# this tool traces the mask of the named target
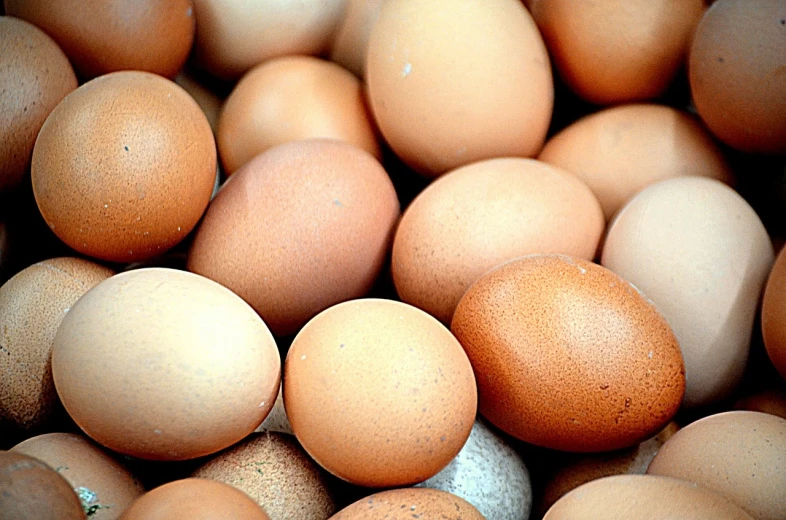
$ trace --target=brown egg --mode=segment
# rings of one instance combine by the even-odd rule
[[[219,152],[224,169],[229,175],[257,155],[276,145],[295,140],[313,138],[327,138],[336,139],[360,147],[379,159],[381,153],[376,140],[374,124],[365,106],[360,81],[353,74],[336,64],[309,56],[288,56],[270,60],[252,69],[242,77],[228,98],[221,113],[217,135]]]
[[[80,297],[95,285],[114,274],[111,270],[89,261],[76,258],[55,258],[37,263],[22,270],[0,287],[0,371],[3,375],[0,387],[0,427],[23,432],[32,432],[45,426],[52,417],[59,404],[52,377],[51,366],[51,353],[56,332],[64,317]]]
[[[356,147],[333,140],[307,140],[287,143],[273,148],[253,159],[234,174],[212,202],[196,234],[188,259],[188,269],[225,285],[252,305],[276,335],[293,334],[314,315],[333,304],[367,294],[382,268],[399,214],[399,205],[394,188],[384,169],[372,156]]]
[[[29,456],[9,451],[0,451],[0,518],[11,520],[77,520],[86,518],[79,499],[65,479],[43,462]]]
[[[342,303],[325,310],[310,321],[295,338],[287,355],[284,372],[284,404],[293,430],[306,451],[325,469],[348,482],[368,487],[405,486],[423,481],[438,473],[457,455],[469,436],[477,411],[477,395],[472,368],[461,346],[445,326],[421,310],[401,302],[377,299],[362,299]]]
[[[167,483],[150,491],[135,501],[120,518],[124,520],[271,520],[267,513],[244,493],[228,485],[213,480],[189,478]]]
[[[741,381],[747,360],[757,306],[774,255],[769,235],[752,207],[736,192],[717,180],[700,177],[687,176],[664,180],[649,186],[626,204],[608,228],[602,255],[602,264],[637,286],[651,299],[668,321],[678,339],[685,362],[687,381],[684,406],[693,407],[711,404],[728,396]]]
[[[217,134],[218,123],[220,112],[223,105],[224,101],[221,97],[202,83],[192,75],[186,72],[182,72],[173,80],[180,86],[195,100],[205,115],[214,133]]]
[[[694,103],[699,114],[713,133],[724,142],[744,152],[786,154],[786,80],[786,61],[784,49],[784,33],[786,29],[786,4],[781,0],[761,0],[754,2],[743,0],[717,0],[707,11],[697,28],[689,56],[689,80]]]
[[[49,433],[30,438],[14,446],[11,451],[33,457],[47,464],[65,478],[80,498],[84,511],[94,520],[116,520],[133,501],[144,493],[144,489],[139,481],[123,466],[103,450],[82,435],[67,433]]]
[[[401,300],[421,308],[445,323],[450,323],[456,305],[471,284],[487,271],[505,262],[524,255],[540,253],[562,253],[590,260],[594,257],[605,223],[598,201],[586,185],[568,172],[531,159],[519,158],[502,158],[482,161],[459,168],[444,175],[428,186],[407,208],[396,231],[392,252],[392,276]]]
[[[786,380],[786,248],[782,248],[779,253],[768,275],[762,301],[761,325],[765,346],[770,359],[782,377]]]
[[[483,516],[469,503],[455,495],[444,491],[426,488],[404,488],[384,491],[369,496],[357,501],[330,518],[330,520],[410,520],[414,518],[433,519],[442,518],[446,519],[453,518],[463,520],[484,520]]]
[[[667,0],[628,0],[624,5],[614,2],[577,2],[570,0],[532,0],[531,12],[542,33],[550,54],[563,81],[582,98],[597,104],[610,104],[638,100],[653,99],[663,94],[670,85],[684,62],[694,30],[705,8],[704,0],[685,0],[678,2]]]
[[[210,454],[236,443],[254,430],[272,408],[280,382],[280,357],[272,335],[257,314],[235,294],[217,283],[192,273],[166,268],[143,268],[122,273],[102,282],[81,298],[70,310],[57,332],[52,353],[52,368],[56,389],[66,409],[77,424],[92,438],[110,449],[139,458],[155,460],[184,460]]]
[[[57,106],[44,123],[34,148],[31,173],[36,202],[43,216],[54,233],[69,246],[86,255],[116,262],[128,262],[150,258],[161,254],[182,240],[197,223],[209,202],[216,178],[216,149],[210,126],[195,101],[175,83],[150,73],[127,71],[108,74],[82,85]]]
[[[594,480],[575,489],[559,500],[544,516],[542,520],[585,520],[589,518],[596,520],[627,520],[635,518],[657,520],[679,519],[684,520],[753,520],[753,518],[726,498],[711,491],[678,479],[649,475],[617,475]]]
[[[507,0],[467,0],[457,3],[452,0],[389,0],[384,3],[368,43],[366,76],[371,107],[382,134],[391,147],[410,167],[430,178],[471,162],[494,157],[536,155],[542,147],[552,114],[554,92],[549,59],[542,39],[528,11],[520,2]]]
[[[786,510],[786,419],[765,413],[745,411],[731,411],[705,417],[686,426],[669,439],[661,448],[649,466],[648,473],[682,479],[710,489],[728,498],[759,520],[783,520]]]
[[[671,107],[652,104],[631,104],[605,109],[585,117],[564,129],[548,141],[538,159],[570,171],[586,182],[598,199],[608,220],[635,194],[652,183],[671,177],[693,175],[711,177],[730,184],[733,179],[731,170],[720,150],[700,123],[687,113]]]
[[[585,452],[614,450],[632,446],[654,435],[668,423],[679,407],[685,388],[684,366],[676,339],[665,320],[650,302],[626,281],[601,266],[582,259],[559,255],[533,255],[509,262],[489,272],[474,283],[460,301],[453,318],[451,329],[468,354],[478,381],[480,413],[504,431],[531,444],[560,450]]]
[[[147,71],[169,77],[174,77],[182,67],[191,49],[194,36],[193,4],[191,0],[168,0],[164,2],[156,0],[5,0],[5,9],[7,14],[25,19],[41,28],[59,44],[83,79],[89,79],[118,70],[136,70]]]
[[[213,479],[230,485],[246,493],[275,520],[323,520],[335,513],[338,509],[326,474],[305,452],[293,436],[279,433],[269,432],[254,434],[240,443],[210,459],[193,472],[192,477]]]
[[[342,21],[337,30],[330,50],[330,59],[352,72],[359,78],[365,78],[366,59],[368,43],[372,29],[378,18],[382,5],[388,0],[347,0],[346,9]]]
[[[52,39],[34,25],[13,17],[0,17],[0,193],[18,186],[27,174],[36,137],[45,120],[54,107],[70,92],[77,88],[77,79],[67,57]]]
[[[743,396],[735,402],[734,410],[744,410],[768,413],[786,419],[786,387],[777,387],[779,388],[768,389]]]

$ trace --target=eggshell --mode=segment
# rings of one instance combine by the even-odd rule
[[[81,86],[60,103],[44,123],[34,148],[31,171],[35,199],[44,218],[54,233],[69,246],[86,255],[115,262],[128,262],[146,259],[163,253],[183,239],[200,219],[210,199],[216,177],[216,152],[214,138],[206,118],[194,100],[173,82],[147,72],[125,71],[102,76]]]
[[[720,150],[703,126],[689,114],[668,106],[651,104],[629,104],[601,110],[583,118],[564,129],[547,141],[538,159],[571,172],[585,182],[597,197],[608,220],[634,195],[650,184],[668,178],[691,175],[715,178],[728,184],[733,182],[732,172]]]
[[[284,404],[293,430],[306,451],[327,471],[351,483],[369,487],[389,487],[409,485],[426,480],[441,471],[459,452],[467,440],[476,415],[477,397],[472,368],[461,346],[445,326],[421,310],[397,301],[377,299],[360,299],[336,305],[315,316],[296,336],[287,355],[284,371]]]
[[[54,107],[70,92],[77,88],[77,79],[67,57],[52,39],[32,24],[10,16],[0,17],[0,193],[20,185],[27,174],[36,137],[45,120]]]
[[[786,154],[786,73],[786,59],[784,55],[784,32],[786,28],[786,4],[781,0],[761,0],[754,2],[743,0],[718,0],[711,5],[696,29],[689,56],[689,80],[694,103],[699,114],[713,133],[724,142],[744,152]]]
[[[435,489],[403,488],[379,492],[357,501],[330,518],[332,520],[409,520],[413,518],[454,518],[464,520],[484,520],[484,516],[479,511],[466,501],[450,493]]]
[[[189,478],[171,482],[153,489],[135,501],[122,515],[121,520],[271,520],[265,511],[243,492],[223,483],[210,480]]]
[[[528,470],[518,453],[508,444],[506,440],[486,425],[479,417],[474,424],[467,442],[455,458],[438,474],[415,486],[443,490],[464,499],[475,507],[487,519],[527,520],[530,516],[532,501],[532,488]]]
[[[56,332],[64,317],[79,298],[91,288],[115,273],[111,270],[87,260],[63,257],[46,260],[32,265],[22,270],[0,287],[0,371],[3,375],[0,387],[0,424],[4,430],[8,428],[22,432],[33,432],[43,427],[48,423],[59,406],[59,402],[52,378],[51,365],[51,353]]]
[[[602,254],[602,264],[637,286],[652,300],[668,321],[677,336],[685,362],[687,381],[684,406],[693,407],[714,403],[729,395],[741,380],[745,368],[757,305],[774,256],[771,243],[763,224],[748,203],[732,189],[717,180],[699,177],[681,177],[661,181],[646,188],[626,204],[609,227]]]
[[[401,299],[424,310],[444,322],[449,323],[458,302],[469,286],[489,269],[520,256],[538,253],[562,253],[591,260],[595,254],[605,224],[599,204],[588,187],[574,176],[562,170],[531,159],[517,158],[501,158],[477,162],[447,173],[426,187],[407,208],[396,231],[393,245],[391,266],[394,283]]]
[[[382,5],[388,0],[347,0],[346,8],[342,20],[336,32],[330,51],[330,59],[352,72],[360,78],[365,78],[366,59],[369,39],[372,29],[378,18]]]
[[[786,249],[782,248],[779,253],[768,275],[763,295],[761,317],[761,327],[766,350],[771,361],[782,377],[786,380]]]
[[[545,41],[556,68],[564,82],[581,97],[595,104],[610,104],[638,100],[652,99],[662,95],[671,84],[684,62],[694,30],[705,8],[704,0],[685,0],[678,2],[667,0],[630,0],[622,4],[611,2],[577,2],[570,0],[532,0],[531,11]]]
[[[269,60],[255,67],[242,77],[229,96],[222,110],[217,134],[219,151],[224,169],[229,175],[255,156],[276,145],[295,140],[311,138],[329,138],[347,142],[365,150],[379,159],[381,154],[376,138],[374,124],[364,102],[360,81],[353,74],[336,64],[309,56],[288,56]]]
[[[52,368],[56,389],[66,409],[77,424],[92,438],[110,449],[139,458],[157,460],[184,460],[210,454],[236,443],[258,427],[272,407],[280,381],[280,357],[273,337],[258,315],[241,299],[223,286],[195,274],[166,268],[143,268],[115,275],[93,288],[72,307],[57,332],[52,353]]]
[[[786,425],[786,419],[765,413],[746,411],[730,411],[705,417],[686,426],[669,439],[661,448],[649,466],[648,473],[682,479],[715,491],[733,501],[759,520],[782,520],[786,514]]]
[[[256,157],[233,175],[212,202],[195,236],[188,258],[188,269],[225,285],[252,305],[276,335],[291,335],[317,313],[338,302],[362,296],[368,292],[382,269],[399,213],[399,205],[393,185],[382,166],[368,153],[348,144],[330,140],[306,140],[281,144]]]
[[[683,396],[685,380],[683,363],[675,336],[664,319],[650,302],[627,282],[607,269],[582,259],[559,255],[533,255],[509,262],[487,273],[472,285],[459,303],[450,328],[469,356],[478,382],[480,412],[501,430],[531,444],[560,450],[584,452],[605,451],[633,446],[660,431],[677,411]]]
[[[649,475],[619,475],[594,480],[575,489],[558,501],[544,516],[542,520],[584,520],[588,518],[595,520],[627,520],[633,518],[644,520],[665,520],[678,518],[682,520],[754,520],[751,516],[722,496],[708,490],[678,479]]]
[[[368,43],[366,77],[371,108],[384,138],[399,157],[412,168],[429,177],[435,177],[447,171],[471,162],[495,157],[536,155],[542,147],[552,114],[554,92],[549,59],[539,32],[528,11],[520,2],[505,0],[390,0],[384,3]]]
[[[65,478],[81,500],[82,507],[92,520],[110,520],[117,519],[133,501],[145,492],[141,484],[126,468],[95,444],[82,435],[67,433],[48,433],[29,438],[13,447],[11,451],[33,457],[47,464]]]

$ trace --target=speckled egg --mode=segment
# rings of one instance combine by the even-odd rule
[[[461,498],[448,492],[434,489],[422,488],[404,488],[379,492],[364,498],[348,506],[329,519],[332,520],[410,520],[414,518],[432,519],[445,518],[454,518],[462,520],[485,520],[483,515],[473,506]]]

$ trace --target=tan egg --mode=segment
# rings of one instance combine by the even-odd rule
[[[361,84],[357,77],[337,64],[309,56],[288,56],[270,60],[252,69],[242,77],[227,99],[220,116],[217,137],[218,148],[224,170],[230,175],[255,156],[275,146],[289,141],[312,138],[329,138],[349,143],[365,150],[379,159],[381,153],[376,139],[374,124],[364,102]]]
[[[194,100],[174,82],[147,72],[125,71],[101,76],[81,86],[60,103],[44,124],[34,147],[31,172],[35,198],[42,215],[54,233],[69,246],[86,255],[115,262],[128,262],[147,259],[162,254],[182,240],[200,219],[210,199],[216,176],[216,152],[214,138],[206,118]]]
[[[287,355],[284,372],[284,403],[293,430],[306,451],[326,470],[346,481],[368,487],[390,487],[414,484],[434,476],[456,456],[467,440],[476,416],[477,396],[472,368],[461,346],[445,326],[421,310],[398,301],[362,298],[336,305],[315,316],[296,336]]]
[[[23,18],[41,28],[55,40],[67,55],[82,78],[87,79],[120,70],[135,70],[146,71],[173,78],[185,63],[193,43],[195,26],[192,0],[133,0],[5,0],[6,14]]]
[[[762,222],[747,202],[733,190],[717,180],[699,177],[679,177],[658,182],[643,190],[626,204],[609,227],[602,254],[602,264],[637,286],[652,300],[668,321],[679,341],[686,367],[687,383],[684,406],[694,407],[719,401],[730,394],[741,381],[746,364],[757,305],[774,256],[771,242]]]
[[[543,41],[528,11],[520,2],[507,0],[467,0],[457,3],[451,0],[389,0],[384,3],[368,43],[366,77],[371,108],[383,136],[399,157],[412,168],[431,178],[465,164],[488,158],[512,156],[528,157],[536,155],[542,147],[552,114],[554,92],[550,64]]]
[[[473,506],[463,499],[446,491],[424,488],[403,488],[384,491],[366,497],[348,506],[329,519],[332,520],[410,520],[414,518],[432,519],[443,518],[454,518],[464,520],[484,520],[484,516]]]
[[[652,183],[668,178],[691,175],[711,177],[730,184],[733,180],[732,172],[719,148],[701,124],[689,114],[668,106],[649,104],[629,104],[601,110],[583,118],[564,129],[547,142],[538,159],[571,172],[587,183],[600,202],[607,220],[611,218],[631,197]]]
[[[332,44],[330,54],[330,59],[346,68],[360,78],[365,78],[366,59],[368,43],[372,29],[378,18],[382,6],[386,0],[347,0],[346,10],[344,14],[342,22],[339,26]]]
[[[77,79],[67,57],[52,39],[32,24],[10,16],[1,16],[0,21],[0,194],[21,184],[29,169],[34,143],[40,129],[48,115],[63,98],[77,87]]]
[[[477,162],[447,173],[426,187],[407,208],[397,228],[393,244],[391,269],[396,289],[402,300],[424,310],[448,324],[460,299],[472,283],[489,270],[505,262],[524,255],[542,253],[562,253],[590,260],[594,257],[605,223],[598,201],[586,185],[568,172],[531,159],[517,158],[502,158]]]
[[[721,140],[733,147],[744,152],[781,154],[786,153],[786,75],[786,61],[784,49],[784,33],[786,29],[786,4],[781,0],[761,0],[754,2],[743,0],[717,0],[708,10],[698,26],[689,54],[689,80],[694,103],[699,114],[713,133]]]
[[[731,411],[708,416],[687,425],[668,440],[661,448],[649,466],[648,473],[682,479],[712,490],[728,498],[759,520],[778,520],[784,518],[786,509],[786,419],[765,413],[746,411]]]
[[[348,144],[332,140],[306,140],[286,143],[273,148],[253,159],[233,175],[212,202],[196,234],[188,258],[188,269],[225,285],[252,305],[276,335],[293,334],[314,315],[335,303],[365,295],[381,272],[399,213],[399,203],[392,183],[379,162],[366,152]]]
[[[786,380],[786,247],[781,249],[768,275],[763,295],[761,315],[761,328],[766,349],[771,361],[782,377]]]
[[[122,515],[121,520],[271,520],[267,513],[244,493],[228,485],[213,480],[188,478],[174,481],[155,488],[136,500]]]
[[[324,520],[338,510],[328,476],[303,450],[295,438],[290,435],[272,432],[251,435],[240,443],[208,460],[193,472],[192,477],[212,479],[228,484],[246,493],[269,514],[273,520]]]
[[[184,460],[214,453],[239,441],[257,428],[272,408],[280,381],[280,356],[274,340],[265,324],[247,304],[225,287],[193,273],[165,268],[143,268],[115,275],[96,286],[72,307],[57,332],[52,353],[52,370],[56,388],[65,408],[76,423],[92,438],[112,450],[141,459],[160,460]]]
[[[573,490],[558,501],[544,516],[542,520],[584,520],[588,518],[595,520],[628,520],[632,518],[651,520],[667,520],[671,519],[690,520],[754,520],[751,516],[724,497],[706,489],[678,479],[649,475],[618,475],[603,478],[589,482]]]
[[[47,464],[67,480],[80,499],[83,509],[92,520],[113,520],[118,518],[133,501],[144,493],[144,489],[139,481],[122,465],[102,449],[82,435],[67,433],[48,433],[27,439],[13,447],[11,451],[33,457]]]
[[[654,435],[668,423],[679,408],[685,388],[684,366],[677,341],[666,321],[649,301],[627,282],[607,269],[585,260],[561,255],[533,255],[509,262],[487,273],[472,285],[459,302],[450,327],[469,357],[478,382],[479,411],[501,430],[531,444],[566,451],[587,452],[606,451],[633,446]]]
[[[624,2],[575,2],[571,0],[532,0],[530,9],[562,80],[581,97],[595,104],[611,104],[660,97],[670,85],[684,63],[694,30],[704,12],[705,4],[703,0],[687,0],[676,2],[669,0],[638,0]]]
[[[193,0],[197,25],[195,48],[196,62],[212,74],[224,79],[234,80],[254,66],[274,57],[297,54],[316,55],[326,53],[343,16],[347,0],[278,0],[259,2],[250,2],[243,0]]]
[[[197,103],[202,110],[206,117],[215,135],[218,127],[219,115],[224,102],[217,94],[199,81],[193,76],[186,72],[181,72],[174,80],[176,84],[183,88]]]
[[[5,431],[33,432],[42,428],[48,423],[59,406],[59,402],[52,378],[51,365],[51,353],[56,332],[66,314],[79,298],[91,288],[114,274],[112,270],[86,260],[66,257],[46,260],[25,268],[0,287],[0,372],[3,376],[0,386],[0,423]]]

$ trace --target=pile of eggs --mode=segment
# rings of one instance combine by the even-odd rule
[[[786,253],[779,253],[786,236],[786,0],[636,0],[597,2],[560,0],[5,0],[0,21],[0,519],[438,519],[786,519]]]

